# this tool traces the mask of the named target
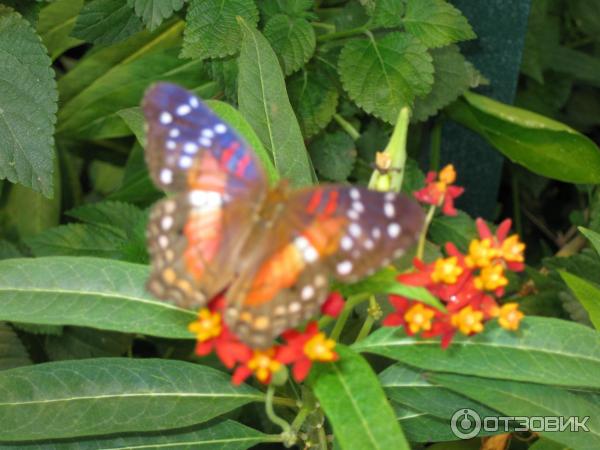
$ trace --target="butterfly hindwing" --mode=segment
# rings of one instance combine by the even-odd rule
[[[353,282],[371,273],[400,255],[418,239],[425,218],[421,209],[413,200],[401,194],[382,193],[357,187],[324,186],[293,192],[282,207],[283,212],[268,229],[253,231],[255,245],[245,256],[250,263],[249,270],[243,272],[227,293],[228,305],[225,319],[231,329],[247,343],[256,347],[266,346],[285,329],[294,327],[317,313],[327,296],[330,276],[345,282]]]

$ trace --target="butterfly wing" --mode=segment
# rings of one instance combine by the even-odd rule
[[[161,201],[152,210],[148,230],[148,240],[153,269],[148,285],[150,291],[158,297],[191,308],[200,306],[227,286],[235,272],[239,253],[251,229],[253,218],[267,190],[266,178],[258,160],[246,143],[226,124],[215,115],[193,94],[175,85],[162,83],[154,86],[144,95],[143,110],[148,124],[146,158],[151,177],[158,187],[175,192],[174,196]]]
[[[317,313],[327,295],[330,276],[346,282],[353,282],[371,273],[402,254],[417,241],[423,225],[424,215],[419,205],[405,195],[372,191],[357,187],[324,186],[303,190],[293,193],[272,225],[253,232],[253,245],[243,255],[248,265],[227,293],[228,303],[225,319],[229,327],[245,342],[255,347],[266,347],[282,332],[297,325]]]

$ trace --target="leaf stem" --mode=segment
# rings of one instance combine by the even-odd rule
[[[335,113],[333,117],[336,122],[350,135],[352,139],[356,141],[360,138],[360,133],[347,121],[341,116],[339,114]]]
[[[286,397],[282,397],[274,396],[272,400],[273,400],[273,404],[275,404],[281,406],[286,406],[291,408],[295,408],[297,407],[297,403],[294,399]]]
[[[424,226],[420,236],[417,248],[416,254],[416,258],[422,260],[423,258],[426,239],[427,233],[432,220],[436,209],[436,205],[431,205],[426,216]]]
[[[284,445],[291,444],[289,446],[293,445],[297,439],[296,434],[291,428],[289,423],[275,413],[273,408],[273,404],[274,394],[275,388],[273,384],[269,384],[266,395],[265,408],[265,412],[270,421],[275,424],[281,427],[282,431],[281,438],[284,444]]]
[[[376,320],[376,316],[381,310],[377,301],[374,295],[371,295],[369,299],[369,309],[368,314],[355,340],[357,342],[365,338],[370,332]]]
[[[330,335],[330,338],[338,341],[342,331],[348,318],[354,307],[361,303],[369,298],[371,294],[367,293],[359,293],[361,294],[356,294],[348,298],[340,315]]]
[[[311,24],[313,27],[320,28],[333,32],[334,32],[336,28],[335,25],[326,23],[318,22],[311,22]]]
[[[319,42],[324,42],[337,39],[343,38],[350,37],[361,34],[369,30],[368,24],[355,28],[338,32],[328,33],[320,36],[315,39]]]

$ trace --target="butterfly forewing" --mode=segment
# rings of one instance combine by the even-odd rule
[[[348,282],[356,281],[399,256],[418,239],[424,220],[422,209],[405,195],[372,191],[357,187],[325,186],[303,190],[291,194],[280,207],[282,211],[268,227],[261,224],[252,232],[254,245],[241,255],[250,261],[247,270],[243,271],[228,292],[228,306],[225,318],[228,324],[241,339],[255,347],[265,347],[281,332],[298,324],[317,313],[328,292],[329,276]]]
[[[146,149],[146,159],[154,182],[161,188],[178,193],[171,198],[161,201],[153,209],[148,229],[148,240],[153,269],[148,286],[155,295],[188,308],[200,306],[227,286],[235,273],[240,250],[252,227],[252,219],[266,192],[265,177],[255,156],[240,137],[226,124],[211,112],[196,96],[177,86],[169,84],[158,84],[149,90],[144,99],[144,111],[148,125],[148,143]]]

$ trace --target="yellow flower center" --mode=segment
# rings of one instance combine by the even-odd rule
[[[456,180],[456,172],[454,166],[451,164],[447,164],[439,173],[439,178],[440,182],[442,182],[447,185],[453,184]]]
[[[511,236],[504,240],[502,244],[501,252],[502,256],[506,261],[513,262],[524,262],[524,256],[525,244],[519,241],[519,236],[515,234]]]
[[[518,309],[518,303],[505,303],[500,309],[499,316],[498,320],[501,327],[505,329],[514,331],[518,329],[521,321],[525,315],[520,311]]]
[[[502,264],[495,264],[483,268],[481,271],[479,276],[474,279],[474,283],[476,288],[480,290],[495,290],[508,284],[508,279],[504,275],[504,268]]]
[[[325,362],[334,360],[336,357],[334,350],[336,344],[333,339],[327,339],[324,333],[320,332],[311,338],[304,346],[304,352],[307,357],[312,360],[317,361]]]
[[[248,367],[255,375],[258,380],[265,383],[273,373],[281,369],[282,365],[280,362],[273,359],[276,349],[272,348],[267,350],[254,350],[253,357],[248,362]]]
[[[203,308],[198,313],[198,320],[193,322],[188,325],[188,330],[196,335],[198,341],[203,342],[219,336],[222,330],[221,320],[221,316],[219,312],[212,312],[207,308]]]
[[[474,311],[471,306],[467,306],[459,311],[459,313],[452,315],[451,322],[454,327],[459,329],[461,333],[468,335],[472,333],[478,333],[483,330],[483,326],[482,322],[483,318],[483,313],[480,311]]]
[[[431,321],[435,314],[434,310],[424,307],[422,303],[418,303],[413,306],[405,313],[404,318],[408,325],[411,332],[416,333],[422,330],[430,330],[432,325]]]
[[[469,253],[465,260],[469,267],[484,267],[489,266],[498,255],[498,250],[492,246],[492,241],[488,239],[479,240],[475,239],[471,241],[469,248]]]
[[[452,284],[456,283],[459,276],[463,273],[463,269],[458,265],[458,261],[457,257],[451,257],[447,258],[442,258],[438,259],[435,263],[434,269],[431,275],[431,280],[437,283],[442,282],[448,284]]]

